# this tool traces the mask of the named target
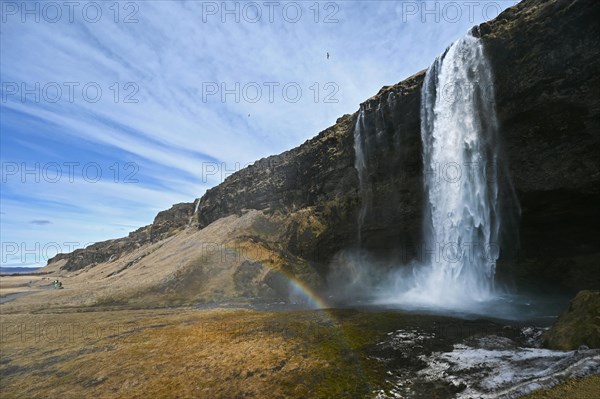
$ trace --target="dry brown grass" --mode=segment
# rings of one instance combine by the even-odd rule
[[[434,345],[436,350],[448,350],[452,344],[465,338],[451,331],[462,331],[460,321],[441,317],[387,312],[364,312],[353,310],[263,312],[239,309],[213,309],[203,310],[182,307],[172,309],[101,311],[95,308],[33,314],[0,314],[0,392],[2,398],[208,398],[212,399],[259,398],[327,398],[352,399],[372,397],[375,389],[390,388],[386,366],[373,358],[385,355],[376,344],[388,332],[403,328],[432,329],[450,332]],[[571,381],[555,389],[534,394],[530,398],[597,398],[600,376],[587,379]],[[489,331],[490,323],[482,321],[481,328]],[[469,321],[464,329],[472,332],[474,327]],[[444,397],[448,390],[443,388],[437,397]],[[402,367],[418,367],[409,362]]]
[[[4,276],[0,277],[0,298],[12,294],[22,292],[30,291],[33,286],[44,282],[44,276],[22,275],[15,275],[13,276]]]
[[[19,313],[43,311],[51,309],[97,306],[126,306],[147,307],[178,306],[204,302],[219,301],[242,297],[246,289],[235,286],[234,275],[247,262],[262,263],[263,270],[252,283],[256,288],[261,285],[269,270],[281,270],[285,267],[293,274],[298,274],[307,281],[318,284],[319,278],[316,272],[299,261],[295,263],[283,258],[276,245],[285,226],[279,215],[268,215],[258,211],[249,211],[241,215],[234,215],[220,219],[201,230],[193,228],[185,229],[160,242],[146,244],[109,262],[90,265],[83,269],[74,271],[60,270],[67,260],[42,268],[42,272],[49,273],[41,277],[0,276],[0,296],[20,291],[32,291],[31,295],[3,305],[3,313]],[[47,289],[47,285],[57,277],[63,283],[64,289],[60,290]],[[286,298],[288,293],[277,293]]]
[[[321,312],[265,313],[245,310],[195,310],[189,309],[135,310],[49,314],[13,314],[1,316],[2,328],[0,369],[2,398],[149,398],[295,398],[318,397],[351,397],[367,387],[359,375],[341,375],[342,360],[330,349],[347,345],[340,335],[332,334],[329,342],[319,335],[329,327],[327,316]],[[326,326],[324,330],[314,329],[318,325]]]
[[[30,291],[29,295],[1,305],[0,369],[2,398],[118,398],[176,397],[187,398],[256,398],[355,397],[368,390],[367,377],[359,374],[361,356],[349,357],[354,349],[337,327],[323,322],[328,320],[322,312],[287,312],[265,313],[242,310],[196,310],[182,305],[235,298],[243,288],[234,278],[247,259],[230,255],[239,249],[262,267],[252,279],[256,287],[265,287],[266,277],[271,270],[291,269],[309,277],[311,270],[303,265],[292,266],[279,255],[273,245],[284,227],[277,217],[251,211],[241,215],[222,219],[201,230],[187,229],[161,242],[144,245],[120,258],[74,271],[60,270],[61,263],[44,268],[44,277],[0,277],[0,288],[7,292]],[[322,324],[333,338],[323,339],[313,327]],[[63,282],[64,290],[51,290],[48,286],[56,277]]]

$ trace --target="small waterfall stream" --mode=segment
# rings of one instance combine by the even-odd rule
[[[393,137],[389,141],[389,120],[386,119],[385,113],[391,111],[396,103],[396,96],[394,92],[390,92],[384,99],[375,104],[367,103],[361,105],[357,118],[354,130],[354,141],[355,159],[354,166],[357,172],[359,184],[359,194],[360,206],[357,218],[357,248],[361,247],[363,243],[363,232],[367,218],[373,216],[371,213],[374,207],[373,176],[378,166],[377,151],[390,145],[391,150],[397,152],[399,146],[400,136],[397,132],[392,133]]]
[[[357,119],[354,131],[355,168],[357,171],[359,183],[359,195],[361,203],[358,215],[357,226],[357,245],[360,247],[362,240],[362,231],[366,215],[372,201],[372,193],[370,189],[370,185],[368,180],[367,159],[366,161],[367,151],[366,146],[367,144],[365,134],[365,112],[362,106],[361,107]]]
[[[194,210],[192,214],[189,219],[187,227],[189,228],[193,223],[194,216],[198,213],[198,209],[200,204],[200,199],[202,198],[197,198],[195,201],[195,205]]]

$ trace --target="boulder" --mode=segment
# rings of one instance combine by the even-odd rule
[[[569,309],[561,315],[557,321],[543,336],[544,344],[551,349],[562,350],[575,350],[582,346],[590,348],[600,348],[600,291],[580,291],[577,295],[570,303]]]

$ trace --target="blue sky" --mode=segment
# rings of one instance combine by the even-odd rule
[[[120,237],[152,221],[157,212],[180,202],[192,202],[229,173],[258,159],[293,148],[334,123],[339,116],[357,111],[359,103],[374,95],[382,86],[393,84],[428,66],[446,46],[466,33],[470,27],[493,17],[517,1],[425,2],[408,1],[274,2],[129,1],[76,2],[70,7],[61,2],[1,2],[0,46],[1,89],[0,136],[2,167],[0,229],[2,245],[1,266],[43,266],[49,256],[101,240]]]

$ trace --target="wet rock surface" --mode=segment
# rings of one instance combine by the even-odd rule
[[[451,326],[440,324],[435,329],[403,329],[388,333],[386,339],[377,345],[374,356],[388,367],[387,388],[376,392],[376,398],[516,398],[543,387],[550,387],[575,377],[581,377],[600,373],[600,351],[587,349],[565,352],[540,348],[543,329],[532,327],[504,326],[482,322],[473,322],[469,325],[457,323]],[[460,335],[469,335],[469,331],[476,334],[464,338]]]
[[[544,280],[556,282],[575,291],[600,287],[600,271],[598,267],[600,234],[597,224],[600,216],[597,204],[600,200],[600,164],[597,157],[600,152],[600,79],[597,72],[600,67],[600,3],[593,1],[554,0],[550,1],[526,0],[500,14],[495,20],[481,25],[479,29],[494,71],[497,108],[509,169],[522,210],[519,229],[521,246],[511,271],[518,279],[539,285]]]

